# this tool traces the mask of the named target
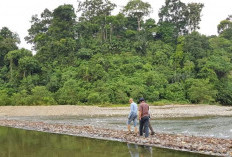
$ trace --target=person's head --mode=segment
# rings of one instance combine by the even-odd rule
[[[145,99],[144,98],[140,98],[139,101],[139,103],[144,102],[145,102]]]
[[[132,97],[131,99],[130,97],[129,102],[132,103],[133,101]]]

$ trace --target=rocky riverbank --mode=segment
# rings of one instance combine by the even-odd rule
[[[91,106],[73,106],[69,105],[67,106],[8,106],[0,107],[0,126],[4,126],[24,129],[55,133],[94,138],[112,140],[137,144],[142,145],[148,145],[179,150],[195,152],[212,155],[225,156],[232,156],[232,139],[226,139],[206,137],[190,136],[179,134],[156,133],[156,134],[148,138],[140,137],[134,134],[130,134],[128,135],[126,131],[112,128],[108,128],[104,126],[81,123],[81,124],[54,123],[49,123],[38,118],[36,121],[30,120],[30,117],[58,116],[89,116],[87,117],[101,116],[105,117],[112,116],[127,116],[129,112],[129,107],[116,107],[112,108]],[[151,106],[150,110],[153,118],[164,118],[187,117],[210,116],[232,116],[232,107],[228,107],[205,105],[168,105],[166,106]],[[19,118],[15,119],[14,117],[29,117],[28,120]]]
[[[195,152],[205,154],[223,156],[232,156],[232,139],[223,139],[203,137],[186,136],[182,135],[171,134],[157,133],[154,135],[147,138],[141,137],[136,134],[128,134],[128,132],[120,130],[107,129],[103,128],[99,128],[92,126],[78,126],[62,124],[50,124],[42,122],[21,121],[15,120],[0,120],[0,126],[4,126],[17,128],[47,132],[51,133],[66,134],[70,135],[86,137],[118,141],[132,143],[140,145],[146,145],[159,147],[173,149],[178,150]]]

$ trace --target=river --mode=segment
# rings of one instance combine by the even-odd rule
[[[193,118],[188,118],[156,119],[152,119],[151,122],[155,132],[170,133],[190,135],[199,136],[203,136],[219,138],[228,138],[232,139],[232,117],[197,117]],[[127,121],[126,117],[88,117],[66,116],[49,116],[29,117],[19,117],[11,117],[7,119],[38,121],[42,121],[48,123],[62,123],[76,125],[91,125],[99,127],[103,126],[107,128],[126,130],[126,121]]]
[[[208,155],[199,154],[172,150],[153,147],[145,146],[140,146],[138,145],[119,142],[95,139],[80,137],[65,135],[46,133],[42,132],[25,130],[13,128],[4,127],[0,127],[0,156],[3,157],[204,157]]]

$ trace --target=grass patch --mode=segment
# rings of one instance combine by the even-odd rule
[[[178,101],[162,100],[158,100],[160,101],[150,102],[146,102],[151,106],[157,106],[172,105],[187,105],[185,104],[192,105],[208,105],[223,106],[223,105],[217,103],[211,104],[193,104],[187,101]],[[78,104],[78,106],[91,106],[106,107],[130,107],[130,104],[129,103],[125,104],[114,104],[110,103],[94,104],[89,104],[85,103],[87,104]]]
[[[169,104],[174,105],[178,105],[191,104],[189,102],[185,101],[177,101],[179,102],[173,101],[165,100],[162,100],[154,102],[150,103],[147,103],[153,106],[158,106],[171,105]]]
[[[101,104],[96,106],[103,107],[128,107],[131,105],[129,104]]]

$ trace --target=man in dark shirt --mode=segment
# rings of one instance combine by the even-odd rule
[[[145,99],[144,98],[140,98],[139,101],[140,102],[139,109],[139,120],[140,124],[139,129],[140,136],[143,136],[143,126],[145,130],[145,137],[148,137],[149,135],[149,127],[148,129],[149,123],[149,105],[145,103]]]

